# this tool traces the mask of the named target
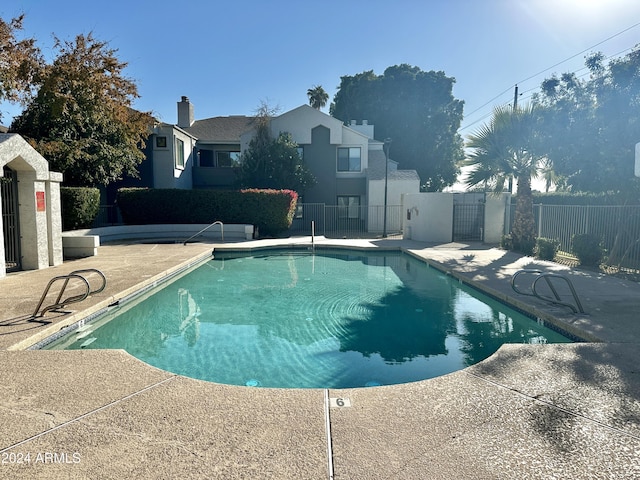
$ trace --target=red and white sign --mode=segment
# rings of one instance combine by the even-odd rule
[[[45,194],[45,192],[41,191],[36,191],[36,208],[37,212],[42,212],[46,211]]]

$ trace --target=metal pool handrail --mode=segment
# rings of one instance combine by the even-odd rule
[[[89,295],[102,292],[105,289],[107,281],[105,275],[100,270],[93,268],[88,268],[86,269],[81,269],[70,272],[70,275],[81,275],[84,273],[93,273],[98,275],[101,279],[101,286],[94,290],[89,290]]]
[[[219,221],[216,221],[201,230],[184,241],[182,244],[186,246],[189,241],[190,240],[199,235],[210,228],[217,224],[220,224],[221,228],[221,238],[223,243],[224,241],[224,227],[223,222]]]
[[[522,269],[513,274],[511,281],[512,289],[517,293],[524,295],[533,296],[552,303],[568,307],[575,313],[585,313],[576,291],[572,283],[567,277],[560,275],[551,273],[547,273],[540,270],[532,269]],[[575,305],[562,301],[556,289],[550,280],[556,278],[563,280],[568,286],[572,294]],[[531,293],[521,291],[516,287],[515,280],[520,274],[532,274],[536,276],[531,286]],[[538,283],[543,278],[556,299],[554,299],[539,293],[536,288]]]
[[[76,270],[66,275],[56,276],[49,281],[31,318],[35,318],[39,316],[43,316],[48,311],[63,307],[69,304],[79,302],[85,300],[89,295],[103,291],[106,286],[106,278],[102,272],[96,269],[91,268],[87,269]],[[64,282],[54,303],[44,308],[38,313],[52,285],[59,281]],[[83,293],[69,297],[63,300],[61,299],[71,279],[79,280],[84,288]],[[82,274],[84,273],[97,273],[101,278],[102,284],[93,291],[88,281]]]

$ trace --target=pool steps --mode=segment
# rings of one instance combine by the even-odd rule
[[[98,339],[94,337],[92,337],[81,344],[80,347],[82,348],[86,347]]]

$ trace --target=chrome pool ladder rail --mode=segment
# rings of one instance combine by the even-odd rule
[[[215,221],[195,234],[193,235],[183,242],[183,246],[184,244],[186,246],[189,241],[196,237],[210,228],[217,224],[219,224],[221,228],[221,239],[223,243],[224,241],[224,225],[222,221]]]
[[[548,302],[568,307],[575,313],[585,313],[576,291],[570,279],[562,275],[544,272],[536,269],[522,269],[514,273],[511,279],[511,284],[512,288],[516,293],[530,296],[534,296]],[[555,278],[563,280],[567,284],[576,305],[562,301],[558,293],[551,280]],[[531,285],[531,293],[519,290],[516,285],[516,278],[522,274],[531,274],[536,276]],[[543,278],[556,299],[540,294],[537,290],[537,284]]]
[[[85,300],[89,295],[101,292],[106,286],[106,277],[100,270],[89,268],[72,271],[68,274],[54,277],[49,281],[31,318],[41,317],[48,311],[62,308],[67,305]],[[60,281],[64,282],[63,283],[56,299],[52,304],[40,310],[53,284]],[[71,279],[78,280],[84,289],[83,293],[70,296],[63,300],[62,298]],[[101,278],[101,285],[92,291],[89,281],[82,275],[87,273],[95,273]]]

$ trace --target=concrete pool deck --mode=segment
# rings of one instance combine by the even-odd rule
[[[467,369],[434,379],[402,385],[342,390],[287,390],[227,386],[186,378],[148,366],[122,351],[37,351],[24,349],[59,328],[100,309],[136,289],[160,279],[178,267],[211,255],[212,248],[230,248],[240,244],[113,244],[100,247],[97,257],[71,261],[45,270],[13,273],[0,282],[0,478],[253,478],[304,479],[523,479],[640,478],[640,284],[529,258],[479,244],[428,245],[404,240],[316,240],[316,246],[345,245],[363,248],[402,248],[465,281],[584,338],[598,341],[553,345],[506,345],[488,359]],[[49,278],[83,268],[98,268],[107,275],[107,289],[71,307],[73,314],[46,313],[47,324],[28,321]],[[515,293],[510,286],[511,274],[526,267],[565,275],[573,282],[587,314],[574,314],[567,308]],[[244,242],[242,246],[260,246],[286,242],[310,243],[307,239]]]

